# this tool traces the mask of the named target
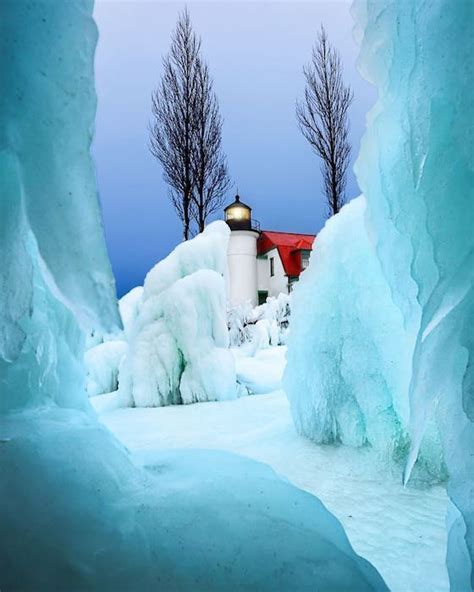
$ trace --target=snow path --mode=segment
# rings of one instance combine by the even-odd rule
[[[282,390],[271,394],[246,397],[233,401],[158,408],[120,409],[100,415],[100,419],[133,453],[147,452],[161,448],[201,448],[229,450],[265,462],[296,485],[318,496],[330,511],[341,521],[356,552],[368,559],[378,569],[393,592],[444,592],[450,589],[445,564],[446,542],[445,517],[447,505],[447,496],[442,486],[424,490],[402,488],[400,474],[390,475],[370,450],[355,450],[343,447],[318,446],[298,436],[292,422],[287,399]]]

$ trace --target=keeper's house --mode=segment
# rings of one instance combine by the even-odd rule
[[[249,300],[254,306],[266,301],[267,297],[276,297],[281,293],[290,294],[293,285],[307,266],[316,236],[301,234],[260,230],[259,223],[252,219],[252,209],[241,201],[238,194],[233,202],[225,208],[225,219],[231,230],[228,252],[229,281],[229,306],[237,306]]]

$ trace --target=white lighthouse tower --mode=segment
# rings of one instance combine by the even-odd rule
[[[236,194],[235,201],[225,208],[225,220],[230,228],[231,232],[227,255],[229,272],[228,285],[228,299],[231,307],[250,301],[254,307],[258,304],[257,271],[257,240],[260,234],[258,224],[252,220],[250,207],[240,201],[240,197]]]

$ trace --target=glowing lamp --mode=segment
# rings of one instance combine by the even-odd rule
[[[252,230],[251,209],[250,207],[240,201],[240,196],[236,195],[234,202],[229,205],[224,209],[225,215],[225,220],[231,229],[232,230]]]

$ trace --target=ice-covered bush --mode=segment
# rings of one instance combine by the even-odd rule
[[[161,261],[148,273],[143,287],[134,288],[120,300],[119,307],[124,329],[121,338],[99,344],[87,351],[85,360],[88,371],[88,394],[93,395],[118,390],[115,405],[157,406],[213,400],[231,399],[236,397],[236,379],[233,355],[228,351],[229,341],[225,316],[226,302],[224,277],[226,273],[226,253],[229,234],[229,227],[221,221],[209,225],[204,232],[193,239],[179,245],[168,257]]]
[[[119,381],[119,397],[122,404],[133,404],[137,406],[157,406],[202,401],[231,399],[237,397],[234,358],[228,349],[229,339],[226,323],[226,300],[224,276],[226,272],[226,255],[230,228],[223,222],[215,222],[207,227],[204,232],[193,239],[181,244],[165,259],[157,264],[148,274],[141,292],[130,293],[120,302],[124,325],[129,344],[128,350],[120,370]]]
[[[238,347],[250,341],[251,337],[251,320],[254,308],[252,306],[250,301],[248,301],[243,304],[230,308],[227,313],[227,319],[230,343],[231,347]]]
[[[254,351],[272,346],[285,345],[290,319],[290,295],[280,294],[277,298],[269,297],[266,302],[254,308],[248,303],[233,308],[228,311],[228,323],[231,346],[236,347],[251,343]]]
[[[318,237],[318,248],[293,297],[286,384],[297,426],[306,434],[318,440],[332,439],[389,448],[394,437],[397,457],[405,462],[405,482],[420,463],[433,475],[442,476],[441,453],[447,466],[449,494],[460,513],[451,513],[447,562],[453,591],[474,589],[472,558],[474,554],[474,428],[473,424],[474,280],[474,178],[472,164],[472,108],[474,104],[472,36],[472,6],[467,2],[452,3],[448,0],[392,3],[388,1],[356,2],[357,33],[362,42],[360,64],[364,74],[379,87],[379,99],[371,114],[357,165],[357,176],[367,202],[366,209],[361,199],[342,210]]]

